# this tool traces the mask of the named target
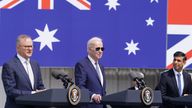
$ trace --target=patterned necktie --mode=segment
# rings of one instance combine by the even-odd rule
[[[26,67],[26,71],[29,77],[32,87],[33,89],[34,87],[34,77],[31,66],[30,65],[29,61],[25,61]]]
[[[97,75],[98,73],[99,79],[100,80],[102,87],[103,85],[103,77],[100,69],[98,63],[95,63],[96,67]]]
[[[177,74],[178,86],[179,91],[179,95],[182,96],[182,92],[181,81],[181,74]]]

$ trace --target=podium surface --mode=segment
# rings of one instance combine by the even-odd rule
[[[108,95],[104,97],[103,98],[102,103],[107,104],[114,105],[119,106],[117,105],[124,106],[144,106],[144,105],[141,100],[141,90],[126,90],[124,91]],[[152,106],[160,106],[162,104],[162,100],[161,93],[160,91],[152,91],[154,92],[154,96],[153,101],[151,105]]]
[[[67,93],[68,95],[68,91],[65,89],[48,89],[48,90],[34,94],[22,96],[17,97],[16,99],[16,103],[19,104],[25,105],[40,106],[69,106],[70,104],[68,100]],[[81,97],[79,105],[80,104],[86,104],[90,102],[90,100],[88,92],[86,89],[81,89]]]
[[[192,96],[191,95],[189,96],[185,96],[172,98],[170,99],[171,103],[173,103],[177,105],[190,105],[191,107],[192,103]]]

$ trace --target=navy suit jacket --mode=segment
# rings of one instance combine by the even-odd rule
[[[166,108],[166,106],[170,108],[170,107],[174,107],[170,104],[170,99],[171,99],[175,97],[179,97],[179,91],[178,89],[176,80],[175,75],[173,69],[170,70],[169,70],[166,72],[162,73],[160,78],[160,82],[158,86],[158,87],[161,91],[163,100],[165,106]],[[191,77],[187,72],[183,72],[184,86],[183,90],[183,94],[192,94],[192,82]]]
[[[16,105],[15,100],[16,97],[19,96],[24,95],[31,94],[31,92],[37,89],[40,90],[40,89],[44,89],[44,87],[41,76],[40,67],[37,62],[30,60],[30,63],[33,71],[34,77],[34,90],[31,85],[30,80],[27,73],[26,72],[22,64],[19,59],[18,59],[16,55],[14,58],[7,62],[3,64],[2,75],[2,79],[3,83],[7,98],[6,101],[5,108],[22,108],[22,106]]]
[[[104,68],[103,66],[99,64],[102,72],[103,78],[103,82],[104,80],[103,86],[101,85],[98,74],[97,74],[96,70],[89,59],[88,58],[87,56],[86,58],[85,58],[77,63],[75,66],[75,81],[76,85],[80,87],[82,89],[88,89],[90,92],[90,98],[94,93],[97,94],[101,94],[99,95],[104,96],[106,93],[105,89],[106,87],[106,82],[105,77]]]

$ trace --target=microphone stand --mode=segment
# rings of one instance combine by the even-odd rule
[[[61,79],[63,83],[63,85],[65,88],[66,89],[74,84],[74,83],[70,78],[62,77]],[[70,82],[70,86],[69,84]],[[69,86],[68,87],[68,85],[69,85]]]

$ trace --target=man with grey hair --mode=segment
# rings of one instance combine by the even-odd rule
[[[26,106],[17,105],[15,101],[15,98],[22,95],[26,95],[36,93],[44,90],[44,85],[42,81],[40,69],[40,67],[37,62],[30,59],[33,53],[33,43],[31,37],[30,37],[27,35],[20,35],[17,39],[16,43],[16,47],[17,53],[12,59],[7,62],[3,64],[2,75],[2,79],[3,83],[7,98],[6,97],[6,101],[5,108],[26,108]]]
[[[88,56],[86,57],[82,60],[76,63],[75,68],[75,79],[76,85],[80,87],[82,89],[88,89],[89,91],[91,101],[96,102],[94,103],[99,104],[102,99],[102,95],[103,97],[106,93],[105,89],[106,87],[105,75],[104,68],[99,62],[99,59],[101,59],[103,54],[104,49],[102,39],[98,37],[94,37],[87,41],[87,50]],[[87,105],[87,107],[94,108],[101,108],[104,106],[100,105]]]

